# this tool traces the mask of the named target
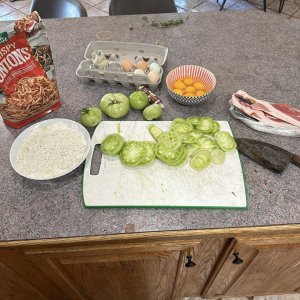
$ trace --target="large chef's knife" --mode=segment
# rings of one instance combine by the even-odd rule
[[[239,151],[262,166],[272,170],[273,171],[278,173],[282,173],[282,172],[288,165],[291,162],[300,167],[300,155],[293,154],[286,150],[277,146],[260,141],[243,138],[235,138],[238,146],[237,147]]]

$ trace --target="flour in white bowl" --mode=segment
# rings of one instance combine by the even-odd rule
[[[82,132],[75,128],[62,123],[53,123],[36,129],[22,143],[17,153],[16,164],[22,174],[31,178],[42,179],[56,177],[65,173],[81,162],[86,152],[88,146],[86,141]]]

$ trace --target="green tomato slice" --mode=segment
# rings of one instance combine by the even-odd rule
[[[201,138],[201,136],[202,138],[204,134],[198,131],[195,130],[189,133],[190,135],[195,137],[197,140]]]
[[[192,124],[188,123],[185,119],[181,118],[176,118],[172,121],[171,126],[171,130],[174,131],[178,133],[187,133],[193,131],[193,129],[194,129]]]
[[[200,146],[197,144],[185,144],[184,147],[185,147],[187,151],[187,155],[188,157],[192,156],[195,152],[196,151],[200,149]]]
[[[163,130],[162,130],[157,126],[154,124],[150,124],[148,127],[148,129],[153,138],[154,138],[157,142],[160,136],[163,132]]]
[[[217,148],[217,145],[215,141],[211,138],[207,136],[204,136],[199,139],[198,139],[197,143],[200,147],[200,149],[212,149]]]
[[[155,154],[155,149],[156,143],[148,141],[127,141],[129,142],[125,142],[125,144],[120,153],[120,159],[122,163],[123,164],[130,167],[140,166],[148,164],[154,161],[156,157]]]
[[[191,116],[187,118],[186,121],[187,122],[193,125],[198,125],[200,123],[201,117],[197,116]]]
[[[174,119],[173,119],[172,123],[181,122],[185,122],[186,120],[184,118],[178,117]]]
[[[192,168],[197,171],[200,171],[204,169],[210,165],[211,161],[212,160],[210,151],[206,150],[199,150],[195,152],[189,162],[191,167]]]
[[[145,148],[142,142],[134,141],[128,141],[127,143],[126,141],[120,153],[120,159],[122,164],[129,167],[138,166],[142,163],[145,156]]]
[[[169,143],[165,141],[161,141],[156,145],[155,150],[155,154],[159,159],[162,162],[170,166],[178,166],[182,164],[185,161],[187,157],[187,150],[183,147],[182,146],[176,149],[171,148]]]
[[[220,131],[220,126],[219,122],[215,121],[213,121],[213,128],[211,132],[209,133],[214,134]]]
[[[204,133],[208,134],[211,133],[214,127],[214,121],[211,117],[205,116],[200,118],[199,124],[196,125],[196,129],[201,132]]]
[[[215,164],[220,164],[224,163],[226,155],[224,151],[218,148],[213,150],[212,150],[211,154],[212,162]]]
[[[125,142],[123,137],[119,134],[115,133],[117,134],[111,134],[105,137],[105,138],[102,142],[100,148],[102,153],[113,156],[118,154],[121,150],[124,145]]]
[[[197,142],[198,138],[193,135],[192,136],[192,132],[188,133],[182,133],[181,135],[182,143],[185,144],[193,144]]]
[[[154,142],[146,141],[142,141],[144,142],[139,142],[143,145],[144,149],[144,156],[142,160],[139,165],[144,165],[149,164],[154,161],[156,157],[155,155],[155,151],[156,143]]]
[[[226,152],[233,151],[236,149],[237,145],[235,140],[229,132],[224,131],[220,131],[215,134],[215,138],[218,145],[222,150]]]
[[[182,142],[180,134],[174,131],[168,131],[166,132],[162,132],[158,138],[158,142],[160,142],[164,141],[168,144],[171,149],[175,149],[179,148],[182,144]]]

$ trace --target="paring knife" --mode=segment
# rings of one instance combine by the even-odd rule
[[[282,173],[289,164],[291,162],[299,167],[300,167],[300,155],[294,154],[284,149],[274,145],[267,143],[261,141],[243,138],[235,138],[237,145],[238,150],[245,155],[259,164],[277,173]]]

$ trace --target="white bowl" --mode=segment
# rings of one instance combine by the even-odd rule
[[[16,172],[22,176],[30,179],[39,180],[47,180],[57,178],[65,175],[69,173],[78,167],[86,158],[90,150],[91,144],[91,140],[89,132],[80,124],[72,120],[59,118],[55,118],[57,119],[52,119],[43,121],[32,125],[26,129],[16,138],[11,147],[10,152],[10,162],[13,168]],[[81,160],[73,165],[68,169],[56,176],[50,176],[46,178],[31,177],[23,173],[18,167],[16,163],[17,154],[23,142],[28,136],[39,128],[43,126],[51,124],[55,124],[56,123],[61,123],[66,124],[69,128],[74,128],[83,133],[86,143],[87,147],[85,152]]]

